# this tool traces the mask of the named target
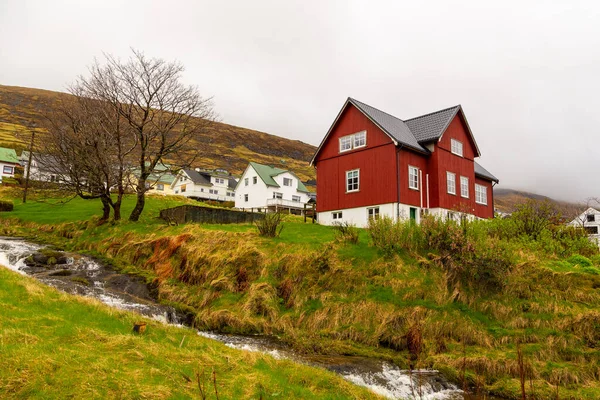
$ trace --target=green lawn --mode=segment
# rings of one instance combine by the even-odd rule
[[[277,361],[268,356],[231,349],[222,344],[200,337],[192,330],[165,326],[150,320],[145,334],[139,335],[132,333],[133,322],[143,319],[138,315],[114,310],[94,300],[71,296],[45,286],[36,281],[0,267],[0,397],[53,399],[78,398],[200,398],[196,374],[200,373],[202,384],[209,400],[216,397],[211,379],[214,369],[220,399],[261,398],[307,398],[332,399],[377,398],[371,393],[347,382],[330,372],[296,364],[289,361]]]

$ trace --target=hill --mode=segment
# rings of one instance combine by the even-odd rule
[[[514,212],[518,206],[525,203],[530,200],[544,201],[548,201],[554,204],[561,213],[566,219],[571,219],[580,214],[585,208],[585,204],[572,203],[553,199],[549,197],[529,192],[516,190],[508,188],[494,188],[494,206],[497,210],[508,213]]]
[[[223,168],[235,174],[241,174],[249,160],[292,170],[305,182],[314,187],[316,172],[309,165],[309,161],[316,149],[314,146],[296,140],[292,140],[266,133],[218,122],[214,129],[197,136],[194,140],[200,153],[195,166],[205,168]],[[38,89],[0,85],[0,145],[21,149],[25,148],[30,139],[28,127],[33,123],[40,125],[45,113],[50,112],[60,96],[70,96],[70,94]]]

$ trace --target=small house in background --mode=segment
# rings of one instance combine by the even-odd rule
[[[15,173],[15,167],[19,166],[19,160],[16,153],[14,149],[0,147],[0,177],[8,177],[13,178]]]
[[[271,209],[275,210],[286,209],[292,212],[296,211],[299,212],[304,209],[304,205],[308,203],[310,199],[308,190],[299,178],[291,171],[273,167],[253,162],[250,162],[246,168],[239,181],[236,188],[235,199],[235,207],[239,209]]]
[[[591,207],[588,208],[588,209],[578,216],[572,221],[568,225],[576,227],[583,228],[586,232],[591,241],[595,242],[600,248],[600,211],[597,210]]]
[[[171,186],[175,178],[175,175],[172,171],[173,167],[171,165],[159,163],[154,167],[154,172],[150,174],[146,180],[145,185],[148,194],[170,195],[175,193],[171,190]],[[128,187],[134,188],[138,185],[140,173],[138,168],[133,168],[130,174],[127,178],[128,180],[126,183]]]
[[[316,167],[319,198],[317,209],[319,222],[326,225],[346,222],[365,227],[370,219],[385,215],[395,220],[410,219],[419,222],[422,214],[431,214],[445,219],[478,218],[494,218],[494,213],[492,188],[499,180],[474,160],[481,154],[463,110],[459,105],[410,119],[403,120],[352,98],[348,98],[318,148],[311,162]]]
[[[183,169],[178,172],[171,185],[171,189],[174,194],[200,200],[231,201],[235,201],[235,189],[237,182],[236,178],[223,169],[209,170],[195,168],[197,169]]]
[[[68,171],[61,170],[57,161],[53,156],[47,154],[35,153],[31,153],[31,165],[29,165],[30,154],[29,151],[23,151],[19,157],[20,163],[24,169],[24,176],[27,176],[29,170],[29,179],[33,181],[56,183],[70,179]]]

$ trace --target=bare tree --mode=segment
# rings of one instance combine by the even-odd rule
[[[92,99],[86,96],[85,87],[77,83],[69,89],[73,97],[63,97],[58,104],[55,112],[47,116],[49,134],[50,139],[47,148],[50,159],[46,161],[45,169],[59,178],[62,187],[71,191],[77,196],[86,199],[101,199],[103,206],[103,221],[110,217],[110,209],[113,208],[113,218],[118,221],[121,217],[121,203],[127,187],[127,177],[129,172],[128,157],[136,147],[135,137],[127,137],[123,130],[129,128],[110,105]]]
[[[133,54],[129,60],[124,62],[110,55],[105,55],[105,64],[100,64],[97,60],[90,69],[90,77],[81,77],[78,82],[85,96],[109,105],[114,111],[128,126],[127,130],[136,139],[135,164],[139,175],[135,187],[137,198],[136,204],[129,218],[132,222],[138,220],[144,208],[147,179],[151,174],[165,172],[156,167],[169,161],[175,162],[178,167],[189,167],[200,150],[194,147],[193,137],[211,127],[216,118],[211,98],[203,98],[196,87],[186,85],[181,82],[181,76],[184,69],[182,65],[176,62],[167,62],[161,59],[145,57],[142,52],[132,50]]]

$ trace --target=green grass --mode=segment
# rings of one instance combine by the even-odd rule
[[[200,398],[195,374],[204,372],[202,381],[209,398],[214,398],[214,390],[210,378],[214,369],[220,399],[258,398],[262,394],[263,398],[312,398],[327,399],[376,398],[376,396],[343,380],[332,373],[285,361],[278,361],[264,355],[233,350],[221,344],[198,336],[193,330],[170,327],[149,320],[147,331],[141,335],[132,333],[133,323],[141,319],[138,315],[114,310],[96,301],[68,295],[47,287],[33,280],[0,267],[0,319],[2,323],[0,338],[2,356],[0,360],[0,398],[41,398],[45,399],[84,398]]]
[[[522,343],[526,361],[536,373],[533,384],[538,398],[548,398],[558,380],[561,398],[600,398],[600,386],[597,379],[600,366],[598,323],[600,319],[600,276],[596,274],[600,266],[600,256],[571,254],[561,257],[546,251],[543,243],[505,242],[516,254],[514,264],[504,278],[507,285],[500,291],[483,291],[472,285],[450,286],[446,271],[433,261],[436,252],[426,251],[419,253],[402,250],[388,257],[373,246],[367,230],[359,230],[358,244],[339,241],[333,228],[303,222],[299,217],[287,216],[280,238],[261,238],[252,224],[194,224],[168,226],[157,218],[160,209],[186,203],[184,199],[149,197],[140,223],[124,221],[97,226],[98,202],[75,201],[59,206],[50,204],[57,201],[19,203],[17,194],[0,191],[0,195],[15,200],[15,211],[0,214],[0,234],[22,236],[70,250],[91,253],[113,264],[123,272],[138,274],[154,284],[162,301],[193,313],[199,326],[235,333],[276,334],[299,351],[333,354],[353,354],[384,358],[405,367],[409,358],[406,337],[408,327],[421,326],[425,350],[419,366],[439,369],[459,380],[464,362],[471,384],[478,375],[486,379],[486,388],[498,394],[515,397],[519,395],[518,375],[515,371],[516,343]],[[124,218],[133,204],[133,198],[127,198],[124,207]],[[470,357],[463,361],[463,348]],[[239,279],[247,283],[241,290]]]

